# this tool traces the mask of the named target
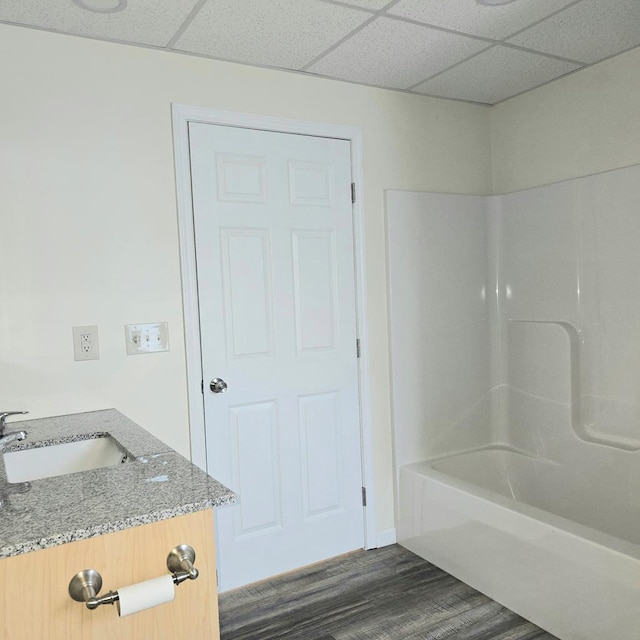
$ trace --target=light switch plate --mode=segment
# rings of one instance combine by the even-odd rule
[[[168,322],[155,323],[125,325],[126,350],[128,355],[132,355],[156,352],[169,351]]]

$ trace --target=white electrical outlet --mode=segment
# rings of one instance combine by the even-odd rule
[[[99,359],[98,327],[94,325],[90,326],[82,326],[72,327],[73,335],[74,359],[77,361],[94,360]]]
[[[125,325],[126,350],[128,355],[167,351],[169,350],[168,329],[168,323],[164,322],[158,323]]]

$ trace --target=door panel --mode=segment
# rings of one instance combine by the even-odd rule
[[[299,400],[300,411],[301,449],[303,473],[303,517],[307,520],[317,517],[326,517],[344,508],[341,492],[342,480],[341,456],[339,449],[340,416],[339,409],[339,392],[334,392],[303,397]]]
[[[273,296],[271,281],[272,264],[269,249],[270,242],[268,229],[220,229],[223,287],[225,298],[225,317],[227,356],[229,360],[243,357],[272,356],[274,342],[271,303]]]
[[[320,350],[335,350],[339,341],[338,337],[337,298],[335,273],[336,263],[334,232],[330,231],[294,231],[292,239],[294,290],[294,307],[296,322],[296,332],[297,354],[301,355]]]
[[[225,590],[364,546],[359,410],[350,162],[350,145],[348,141],[193,123],[189,127],[205,399],[207,470],[240,494],[240,504],[218,511],[220,589]],[[225,393],[209,393],[208,380],[222,377],[229,386]]]
[[[334,207],[333,195],[335,179],[332,165],[318,163],[295,161],[288,161],[289,168],[290,204],[295,205],[304,205]]]
[[[277,421],[277,403],[273,401],[239,407],[233,407],[230,411],[232,428],[234,436],[232,457],[235,473],[235,484],[242,495],[236,521],[236,535],[240,536],[253,534],[282,526],[282,510],[279,465]],[[256,477],[260,477],[260,482],[255,482]]]

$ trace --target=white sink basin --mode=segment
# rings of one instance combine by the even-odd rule
[[[111,436],[102,437],[36,448],[4,452],[4,458],[8,483],[16,483],[25,482],[100,468],[119,464],[127,460],[127,456]]]

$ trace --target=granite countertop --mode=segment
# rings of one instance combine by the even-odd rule
[[[9,423],[6,431],[24,430],[28,433],[26,440],[7,445],[6,452],[111,435],[129,457],[127,462],[113,466],[23,483],[9,484],[6,479],[4,464],[0,464],[0,558],[13,556],[169,518],[235,502],[235,494],[135,423],[114,409]]]

